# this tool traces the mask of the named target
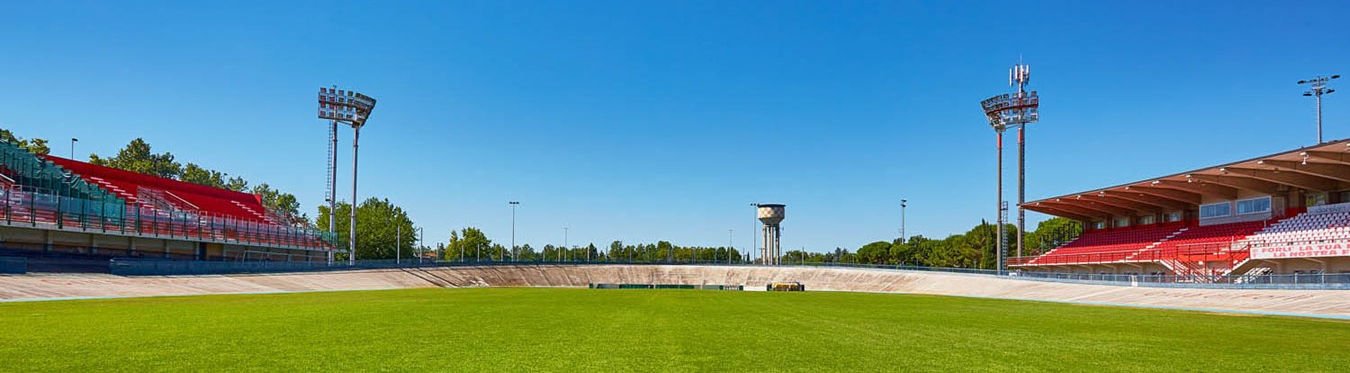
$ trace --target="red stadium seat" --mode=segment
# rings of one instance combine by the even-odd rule
[[[205,239],[244,242],[277,246],[297,246],[315,248],[332,248],[329,244],[320,239],[310,231],[305,234],[313,239],[295,239],[296,230],[273,219],[256,195],[190,183],[50,156],[39,156],[128,201],[127,219],[136,219],[130,225],[136,230],[144,234],[175,237],[193,237]],[[54,216],[49,217],[37,212],[31,219],[39,221],[55,220]]]

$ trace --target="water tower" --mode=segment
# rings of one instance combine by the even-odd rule
[[[785,217],[785,205],[781,204],[758,204],[758,218],[763,224],[763,239],[764,245],[761,249],[761,256],[764,265],[778,265],[782,254],[780,241],[781,235],[781,229],[780,225]]]

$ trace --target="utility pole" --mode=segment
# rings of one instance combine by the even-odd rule
[[[72,160],[76,160],[75,155],[75,146],[76,144],[79,140],[76,138],[71,138],[71,142],[70,159]]]

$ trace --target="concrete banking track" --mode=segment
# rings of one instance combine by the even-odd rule
[[[24,301],[99,298],[390,289],[444,287],[586,287],[588,283],[635,283],[743,285],[754,291],[773,281],[800,281],[811,291],[836,291],[923,294],[1191,310],[1350,319],[1350,290],[1290,290],[1155,288],[1048,282],[948,273],[876,269],[796,267],[649,265],[499,265],[482,266],[265,274],[176,276],[138,276],[130,277],[90,274],[52,274],[0,275],[0,301]]]

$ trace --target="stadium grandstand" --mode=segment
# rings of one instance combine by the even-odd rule
[[[1266,275],[1350,273],[1350,140],[1341,140],[1166,176],[1028,202],[1022,206],[1027,209],[1083,222],[1084,233],[1074,240],[1036,256],[1009,258],[1010,267],[1024,271],[1176,276],[1199,282],[1219,282],[1236,278],[1249,279]]]
[[[0,255],[40,258],[63,263],[100,263],[90,268],[105,268],[109,258],[153,258],[161,260],[326,262],[335,241],[332,235],[314,230],[289,217],[274,213],[263,205],[259,196],[136,173],[48,155],[37,155],[8,142],[0,142],[0,183],[4,205],[0,215]]]

